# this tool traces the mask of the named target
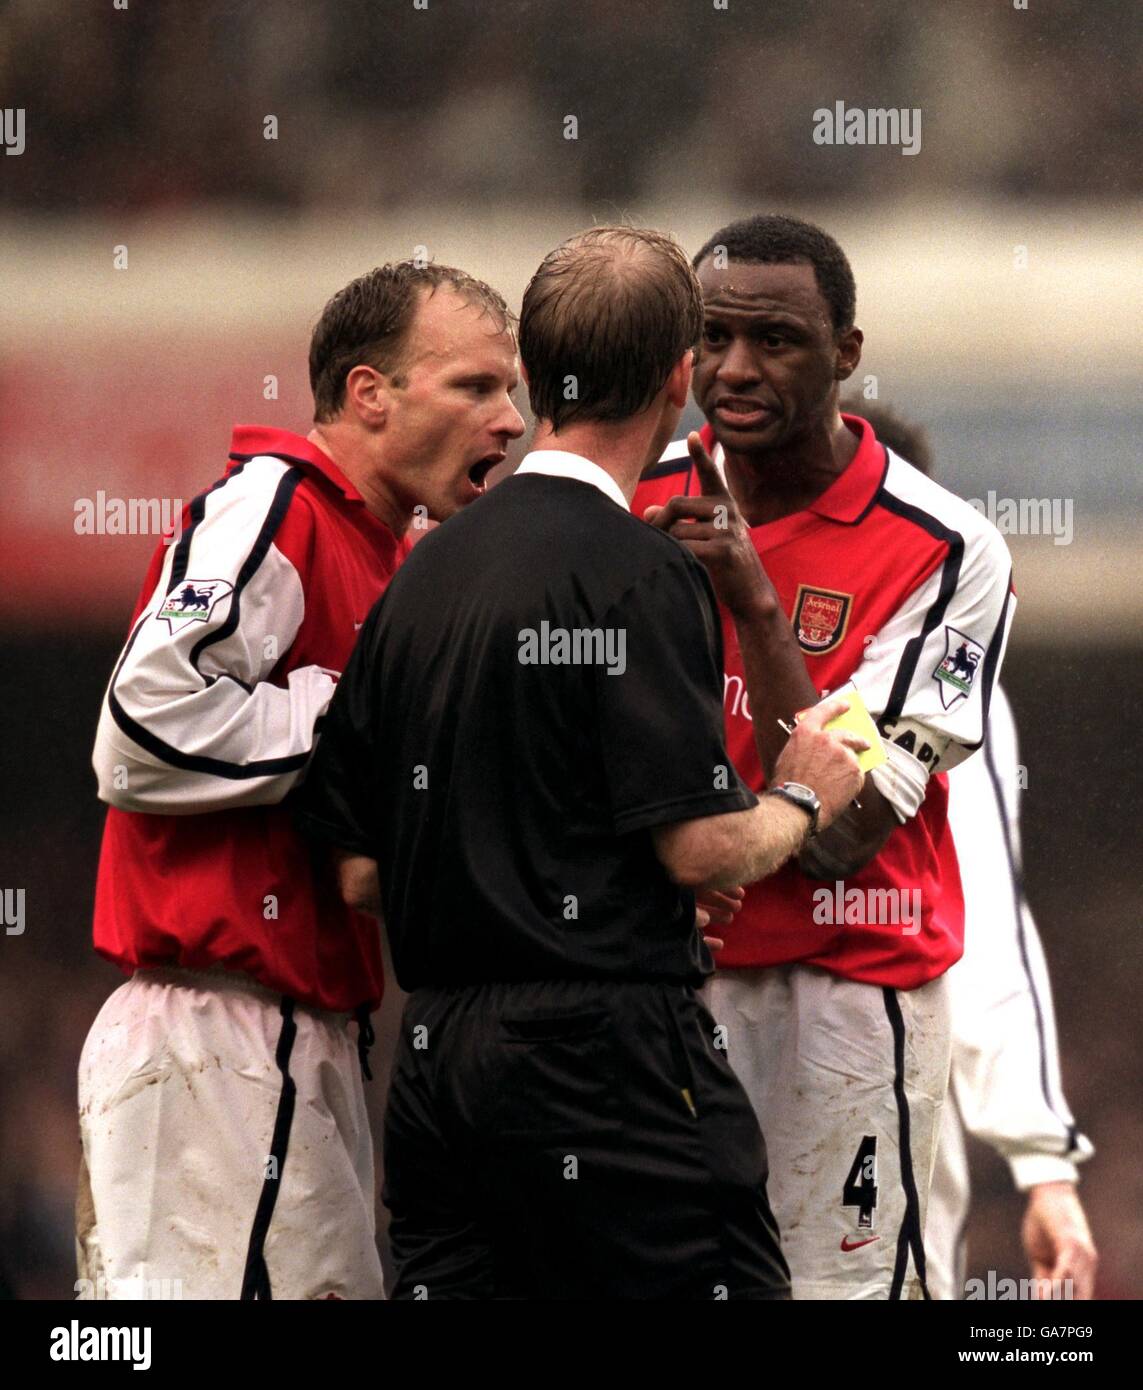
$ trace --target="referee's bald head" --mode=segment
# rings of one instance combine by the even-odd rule
[[[622,422],[650,406],[683,356],[700,342],[703,318],[702,292],[688,258],[672,237],[652,230],[620,226],[594,227],[567,240],[546,256],[525,291],[520,320],[519,342],[533,413],[557,431],[571,424],[592,421]]]

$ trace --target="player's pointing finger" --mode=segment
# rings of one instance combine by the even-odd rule
[[[688,434],[687,441],[688,451],[699,478],[703,495],[729,497],[729,492],[710,454],[703,443],[700,434],[695,430]]]

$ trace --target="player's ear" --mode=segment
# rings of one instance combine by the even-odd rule
[[[855,326],[837,335],[835,350],[835,380],[841,381],[849,378],[860,363],[863,340],[863,332]]]
[[[667,395],[671,405],[681,410],[686,406],[692,380],[695,355],[693,349],[688,349],[674,366],[666,382]]]
[[[369,428],[380,428],[385,422],[388,413],[390,384],[388,378],[374,368],[364,364],[359,364],[351,369],[346,378],[345,399],[345,408]]]

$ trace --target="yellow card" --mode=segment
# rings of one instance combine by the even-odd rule
[[[869,750],[858,755],[859,766],[865,773],[887,762],[887,755],[878,730],[857,687],[852,682],[830,693],[829,699],[842,695],[850,704],[849,710],[826,725],[826,729],[841,729],[866,739],[870,745]]]

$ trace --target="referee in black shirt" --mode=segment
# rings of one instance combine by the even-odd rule
[[[729,1067],[715,1024],[694,993],[713,966],[695,922],[695,888],[751,881],[776,869],[854,796],[862,780],[852,748],[820,726],[845,705],[820,706],[797,726],[775,779],[804,784],[796,794],[756,797],[738,780],[723,745],[721,633],[713,591],[703,568],[677,541],[630,515],[628,504],[643,467],[659,457],[685,406],[702,320],[702,297],[686,257],[669,237],[629,228],[593,228],[547,256],[525,293],[519,337],[538,433],[518,473],[419,543],[369,617],[331,705],[301,800],[303,825],[338,848],[342,890],[358,907],[383,909],[399,984],[409,992],[385,1118],[385,1194],[397,1279],[392,1298],[786,1298],[789,1278],[765,1195],[766,1151],[751,1106]]]

